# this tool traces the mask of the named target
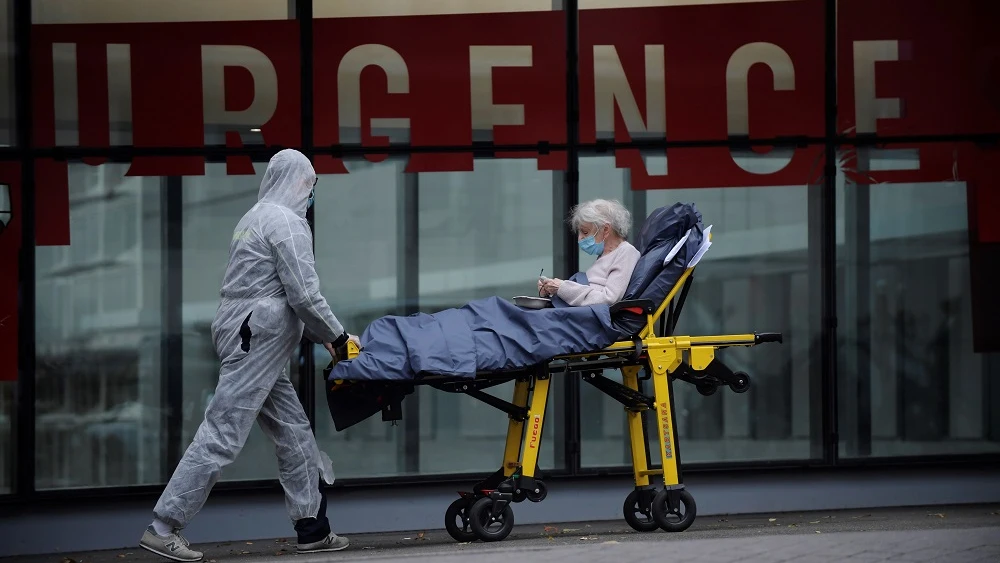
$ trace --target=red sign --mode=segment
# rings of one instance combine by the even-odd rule
[[[1000,36],[996,29],[1000,16],[1000,2],[990,1],[916,0],[838,0],[838,102],[840,110],[839,128],[842,134],[877,133],[883,136],[1000,133]]]
[[[18,371],[18,337],[19,253],[21,245],[21,220],[20,165],[16,162],[0,162],[0,273],[0,351],[0,381],[13,381],[17,379]]]

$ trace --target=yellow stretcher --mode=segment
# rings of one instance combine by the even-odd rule
[[[543,501],[547,486],[535,476],[551,376],[577,376],[624,405],[629,430],[635,488],[627,495],[623,508],[625,521],[636,531],[685,531],[696,518],[696,502],[683,485],[677,442],[671,382],[677,379],[695,385],[702,395],[711,395],[723,384],[738,394],[748,391],[751,379],[745,372],[734,372],[714,357],[716,349],[736,346],[749,347],[768,342],[783,342],[781,333],[771,333],[707,336],[671,336],[691,283],[694,268],[687,268],[659,306],[649,300],[624,301],[612,306],[612,313],[623,311],[646,316],[646,325],[632,341],[621,341],[591,353],[555,357],[551,362],[523,372],[478,373],[476,379],[457,381],[429,376],[411,384],[429,385],[444,391],[467,394],[507,413],[509,421],[502,468],[459,496],[445,511],[446,530],[456,541],[503,541],[515,525],[511,503]],[[646,412],[654,413],[662,467],[651,467]],[[510,404],[481,390],[515,380],[513,399]],[[607,369],[621,369],[624,383],[618,383],[600,374]],[[347,358],[355,358],[360,351],[351,341],[347,347]],[[652,379],[653,397],[644,393],[643,382]],[[334,380],[330,391],[355,382]],[[651,481],[653,476],[664,485],[660,490]]]

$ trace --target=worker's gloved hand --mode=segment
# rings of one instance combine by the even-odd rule
[[[347,348],[347,344],[346,342],[338,348],[331,343],[324,343],[323,345],[331,355],[336,362],[347,358],[348,353]],[[348,342],[354,342],[356,346],[360,349],[361,347],[359,338],[356,335],[348,334]]]
[[[326,342],[327,343],[323,343],[324,348],[329,352],[334,359],[338,359],[337,356],[336,350],[334,347],[332,343]]]

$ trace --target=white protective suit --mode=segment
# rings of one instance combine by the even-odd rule
[[[304,332],[316,343],[331,342],[340,345],[349,337],[321,294],[314,263],[312,236],[305,215],[316,176],[310,161],[298,151],[287,149],[276,154],[269,163],[260,186],[258,201],[241,219],[235,229],[230,248],[230,257],[220,293],[221,301],[211,330],[221,366],[218,385],[200,426],[155,507],[154,518],[182,530],[201,509],[224,467],[233,462],[240,452],[255,421],[275,445],[281,484],[285,493],[287,510],[292,521],[317,517],[323,499],[318,478],[332,485],[333,473],[330,458],[318,449],[311,427],[286,371]]]

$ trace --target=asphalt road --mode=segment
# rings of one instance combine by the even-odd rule
[[[865,563],[879,561],[1000,562],[1000,505],[964,506],[791,513],[725,517],[711,516],[699,517],[691,528],[679,534],[633,532],[624,521],[517,526],[505,541],[492,543],[456,543],[443,529],[350,536],[352,545],[342,553],[295,555],[293,538],[194,546],[205,553],[205,563],[249,563],[287,559],[299,563],[358,561],[378,563],[385,561],[463,563],[472,555],[476,563],[543,561],[601,562],[654,557],[666,557],[686,563],[772,563],[795,561],[814,563],[839,562]],[[0,559],[4,563],[149,563],[165,561],[136,547],[124,550]]]

